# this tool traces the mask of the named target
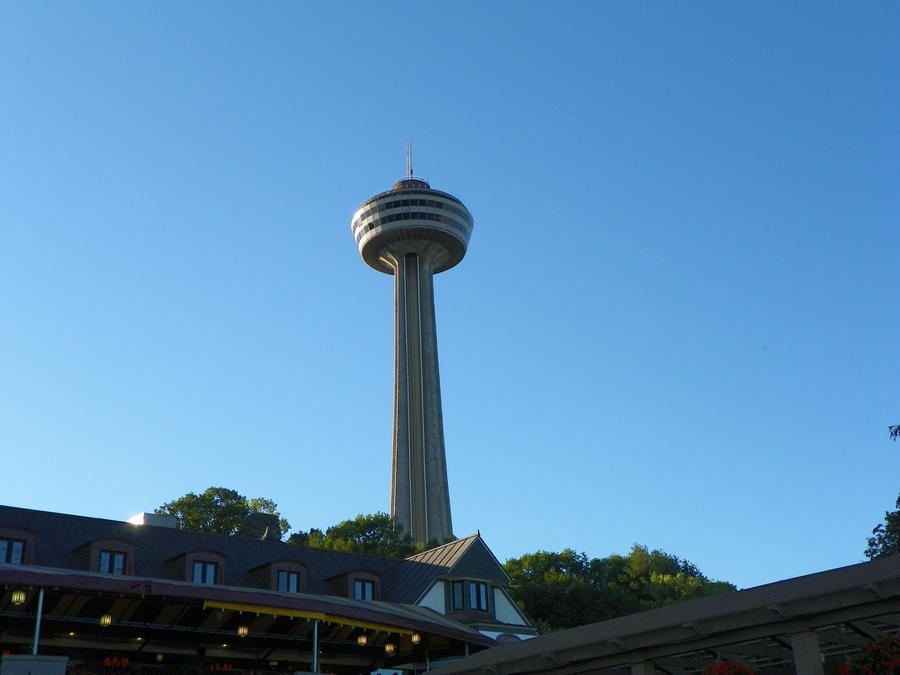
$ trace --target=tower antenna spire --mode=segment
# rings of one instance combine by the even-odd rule
[[[407,166],[407,174],[409,178],[413,178],[412,160],[411,141],[408,141],[406,150]]]

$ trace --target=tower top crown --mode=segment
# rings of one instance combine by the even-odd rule
[[[407,171],[406,177],[400,179],[394,183],[392,190],[409,189],[430,189],[428,182],[423,179],[414,176],[412,166],[412,158],[411,141],[408,141],[406,149]]]
[[[430,189],[429,183],[423,179],[417,177],[409,176],[404,178],[397,180],[392,187],[393,190],[412,189],[418,188],[421,189]]]

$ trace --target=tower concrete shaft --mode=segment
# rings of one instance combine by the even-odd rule
[[[391,259],[395,270],[395,371],[391,514],[411,533],[416,541],[425,543],[434,539],[442,543],[452,532],[444,440],[434,305],[432,261],[427,256],[412,252]]]
[[[433,288],[433,275],[457,264],[464,256],[473,225],[472,216],[460,201],[448,194],[434,190],[422,179],[409,178],[396,182],[393,190],[377,195],[363,204],[353,217],[351,227],[363,258],[371,267],[395,276],[395,363],[391,514],[418,543],[442,542],[452,535],[452,527],[444,441]]]

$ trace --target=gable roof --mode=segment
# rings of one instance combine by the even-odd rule
[[[444,567],[446,576],[485,579],[498,584],[508,584],[509,578],[501,564],[486,545],[479,532],[474,534],[406,558],[406,560]]]
[[[439,565],[446,568],[452,568],[459,559],[469,548],[476,538],[480,538],[480,532],[467,537],[455,540],[439,546],[408,557],[405,560],[427,563],[428,564]]]

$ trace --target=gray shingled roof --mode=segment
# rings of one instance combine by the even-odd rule
[[[437,576],[446,572],[447,567],[424,560],[403,560],[363,554],[312,548],[276,541],[261,541],[243,537],[193,532],[149,525],[134,525],[126,522],[11,507],[0,505],[0,524],[23,528],[37,534],[33,561],[35,565],[77,570],[81,567],[72,552],[92,541],[102,539],[122,539],[135,545],[134,574],[138,576],[175,580],[177,576],[166,562],[186,553],[199,550],[212,550],[226,557],[224,585],[252,587],[257,585],[249,571],[273,561],[288,560],[304,565],[307,572],[307,593],[331,595],[334,591],[326,580],[340,574],[366,569],[379,575],[381,582],[381,599],[385,601],[413,604]]]

